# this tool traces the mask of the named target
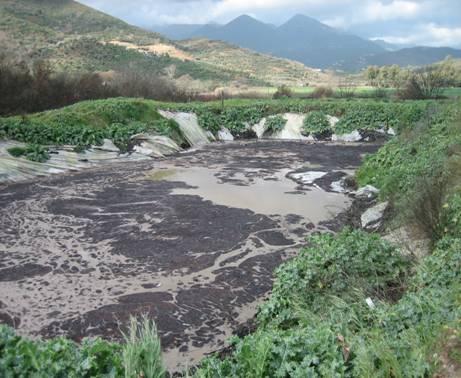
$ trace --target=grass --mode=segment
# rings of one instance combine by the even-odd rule
[[[165,376],[165,369],[163,366],[160,341],[159,342],[156,326],[145,314],[139,322],[136,318],[131,318],[128,333],[123,335],[125,343],[123,347],[122,358],[125,371],[125,378],[137,378],[142,377],[157,378],[161,378]]]
[[[230,93],[236,96],[243,96],[247,93],[255,93],[270,99],[277,90],[277,87],[267,86],[269,87],[249,87],[244,90],[235,89],[233,92],[231,89]],[[301,97],[310,95],[315,91],[316,87],[312,86],[290,86],[289,88],[295,97],[297,96]],[[372,97],[376,91],[376,88],[368,86],[358,86],[354,88],[354,94],[357,96]],[[461,97],[461,88],[454,87],[452,88],[445,88],[441,95],[451,98]],[[394,88],[382,88],[381,91],[383,91],[386,96],[389,97],[395,94],[397,90]],[[339,89],[332,85],[335,97],[339,97]],[[324,82],[318,82],[325,84],[325,80]]]

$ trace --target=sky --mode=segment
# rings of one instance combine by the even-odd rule
[[[80,2],[122,19],[132,24],[151,29],[154,25],[177,24],[199,24],[211,22],[225,23],[242,14],[247,14],[265,22],[280,25],[295,14],[305,14],[329,25],[371,39],[382,39],[391,43],[408,45],[448,46],[461,48],[461,0],[134,0],[79,0]]]

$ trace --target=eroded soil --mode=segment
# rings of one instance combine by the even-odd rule
[[[120,164],[84,172],[39,180],[33,183],[11,185],[0,189],[0,321],[15,326],[21,334],[48,337],[66,335],[76,340],[96,335],[111,339],[120,338],[120,329],[131,315],[148,314],[157,322],[168,367],[173,370],[195,363],[206,354],[223,346],[225,341],[238,326],[254,316],[257,307],[271,289],[273,270],[285,259],[297,252],[309,233],[326,230],[330,220],[351,204],[347,196],[331,191],[331,184],[359,165],[363,154],[377,150],[375,145],[336,145],[273,141],[216,144],[161,160]],[[290,179],[290,172],[319,171],[327,173],[321,178],[308,184]]]

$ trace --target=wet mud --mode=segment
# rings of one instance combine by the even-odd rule
[[[161,337],[165,360],[171,371],[191,366],[208,353],[223,347],[227,338],[255,315],[258,306],[270,292],[274,270],[281,262],[297,253],[310,233],[329,230],[332,220],[350,206],[350,199],[343,194],[332,191],[331,184],[358,167],[364,154],[373,152],[379,147],[372,144],[340,145],[336,144],[277,141],[253,141],[215,144],[160,160],[124,163],[0,188],[0,322],[16,327],[21,334],[46,337],[65,335],[78,341],[87,336],[97,336],[117,340],[130,315],[147,314],[156,321]],[[324,176],[308,184],[291,179],[290,172],[325,171]]]

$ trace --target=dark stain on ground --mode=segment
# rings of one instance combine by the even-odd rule
[[[17,281],[25,278],[37,276],[42,276],[52,271],[52,267],[48,266],[45,266],[37,264],[29,263],[20,265],[14,266],[8,268],[0,269],[0,282],[5,281]]]

